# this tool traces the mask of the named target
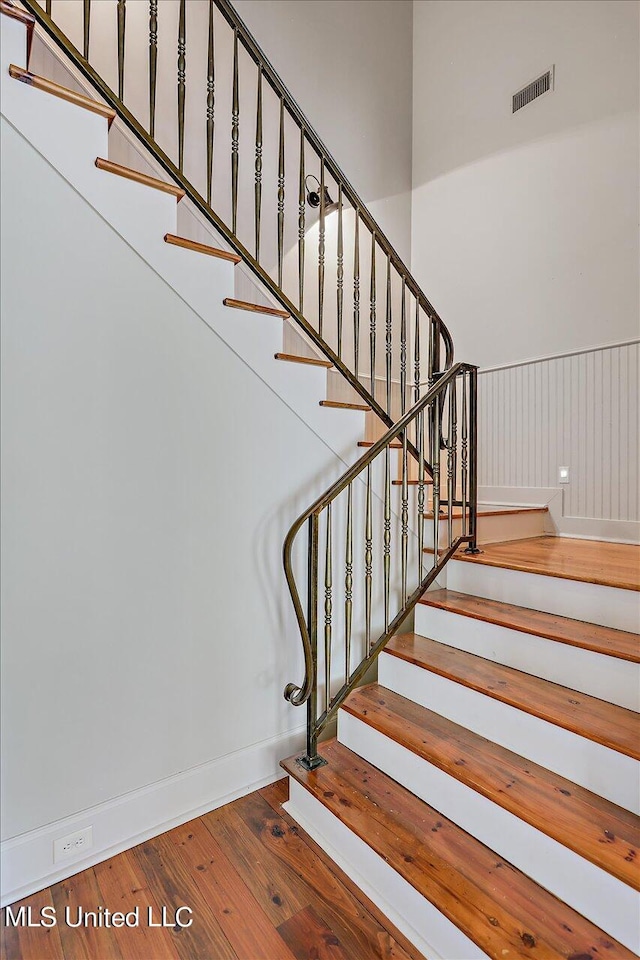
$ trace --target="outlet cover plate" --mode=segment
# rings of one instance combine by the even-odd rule
[[[54,863],[64,860],[74,859],[83,857],[88,850],[93,846],[92,826],[88,826],[73,833],[54,840],[53,847],[53,855]]]

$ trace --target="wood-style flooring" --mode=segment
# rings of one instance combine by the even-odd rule
[[[42,907],[55,907],[59,924],[51,928],[6,926],[3,912],[1,960],[294,960],[420,960],[417,952],[311,839],[287,815],[280,805],[287,799],[288,783],[285,779],[176,828],[13,905],[14,916],[21,905],[31,906],[32,922],[38,920]],[[127,912],[139,908],[140,924],[136,927],[68,927],[64,922],[65,907],[75,921],[78,908]],[[193,911],[191,926],[148,927],[148,908],[152,908],[154,922],[160,922],[163,905],[170,923],[178,907],[187,906]],[[185,921],[190,917],[185,912],[178,917]]]

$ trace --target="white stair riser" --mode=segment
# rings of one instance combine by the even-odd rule
[[[544,532],[544,513],[532,511],[528,513],[517,513],[508,515],[487,513],[478,516],[477,535],[478,543],[482,544],[517,540],[542,536]],[[439,524],[439,542],[441,547],[446,546],[449,542],[448,520],[441,517]],[[425,521],[425,546],[432,548],[434,540],[433,518],[429,517]],[[462,519],[453,519],[452,524],[452,539],[463,533]]]
[[[515,752],[636,813],[640,813],[640,764],[629,757],[497,700],[393,656],[385,653],[379,657],[379,680],[380,684]]]
[[[640,664],[605,655],[426,605],[418,604],[415,614],[415,632],[448,645],[599,698],[632,710],[640,711]]]
[[[640,621],[640,594],[634,591],[491,566],[480,563],[454,560],[447,565],[446,584],[448,589],[589,622],[618,629],[636,632]]]
[[[329,855],[338,865],[381,910],[424,956],[434,960],[479,960],[488,956],[403,878],[382,858],[321,803],[296,781],[290,778],[290,800],[283,806],[292,817]]]
[[[339,711],[338,739],[351,750],[390,776],[522,871],[632,950],[640,952],[640,932],[636,921],[640,907],[640,896],[633,889],[438,768],[347,712]]]

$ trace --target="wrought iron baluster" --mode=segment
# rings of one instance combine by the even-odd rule
[[[404,430],[402,436],[402,472],[401,495],[401,579],[402,603],[406,603],[407,593],[408,538],[408,452],[407,431]]]
[[[343,201],[342,184],[338,183],[338,214],[337,257],[337,326],[338,348],[338,356],[342,358],[343,322],[344,278],[344,256],[343,233]]]
[[[309,518],[307,601],[307,618],[312,667],[313,672],[310,695],[307,701],[307,743],[306,766],[310,769],[321,764],[317,749],[318,732],[317,727],[318,665],[318,563],[319,521],[318,514],[314,513]]]
[[[432,403],[432,412],[429,419],[430,429],[430,455],[432,471],[432,497],[434,552],[434,566],[438,562],[439,539],[440,509],[440,453],[441,419],[442,407],[438,397]]]
[[[403,274],[402,279],[401,304],[400,357],[400,372],[401,416],[406,412],[406,392],[407,382],[406,378],[407,370],[407,328],[406,305],[406,278]]]
[[[468,433],[467,410],[467,372],[465,369],[462,374],[462,392],[461,415],[461,506],[463,518],[463,532],[467,537],[469,533],[469,519],[467,511],[468,458]]]
[[[118,96],[120,101],[124,101],[124,79],[125,57],[125,41],[126,19],[126,0],[118,0],[117,7],[117,32],[118,54]]]
[[[352,484],[348,485],[347,494],[346,535],[345,556],[345,682],[348,682],[350,675],[351,649],[351,643],[353,612],[353,546],[352,523]]]
[[[370,392],[375,401],[375,371],[376,349],[376,235],[374,230],[372,236],[371,259],[370,286],[370,381],[371,379]]]
[[[83,7],[83,55],[86,61],[89,59],[90,21],[91,7],[91,0],[84,0]]]
[[[386,299],[386,318],[385,351],[386,387],[386,395],[387,413],[394,419],[392,415],[391,378],[392,370],[392,314],[391,291],[391,264],[390,255],[387,255]]]
[[[232,219],[232,233],[237,234],[238,179],[239,147],[239,85],[238,38],[238,30],[234,27],[233,58],[232,116],[231,147],[231,168],[232,176],[231,181]]]
[[[455,496],[456,463],[457,445],[457,382],[454,378],[449,387],[449,410],[448,442],[447,463],[447,497],[448,519],[448,546],[453,542],[453,508]]]
[[[154,137],[155,129],[156,91],[157,87],[157,54],[158,32],[158,0],[150,0],[149,7],[149,132],[151,137]]]
[[[207,61],[207,73],[206,122],[207,154],[207,203],[211,206],[212,198],[212,192],[214,145],[215,111],[215,56],[214,33],[214,5],[213,0],[209,0],[208,38]]]
[[[185,109],[186,77],[186,0],[180,0],[179,13],[178,36],[177,77],[178,89],[178,167],[182,172],[184,164]]]
[[[417,403],[420,398],[420,310],[418,298],[416,296],[415,324],[414,343],[414,402]]]
[[[52,0],[46,0],[45,7],[45,11],[48,16],[51,16],[52,10]]]
[[[328,712],[331,698],[330,693],[331,672],[332,620],[332,506],[330,502],[326,509],[326,540],[325,563],[325,632],[324,636],[325,644],[325,708]]]
[[[384,522],[383,545],[383,566],[384,588],[384,604],[385,632],[388,628],[390,620],[389,614],[390,598],[390,576],[391,554],[391,504],[390,481],[390,449],[388,444],[385,449],[384,482]]]
[[[306,195],[305,182],[305,130],[303,125],[300,130],[300,162],[299,185],[298,220],[298,279],[299,309],[301,314],[303,313],[304,295],[305,246]]]
[[[254,218],[255,240],[255,259],[259,262],[260,256],[261,212],[262,188],[262,172],[263,162],[262,158],[263,144],[263,73],[262,64],[259,64],[257,78],[256,128],[255,141],[254,191]]]
[[[424,460],[424,411],[420,410],[417,417],[416,427],[417,437],[418,465],[418,491],[417,502],[418,546],[417,571],[419,584],[422,580],[423,576],[424,544],[424,519],[425,503]]]
[[[325,275],[325,162],[324,157],[321,157],[320,198],[319,236],[318,245],[318,332],[322,336],[323,328],[324,295]]]
[[[372,550],[373,542],[372,519],[371,467],[370,463],[367,467],[367,479],[365,513],[365,636],[366,654],[368,655],[371,645],[372,587]]]
[[[354,329],[354,372],[357,378],[359,375],[359,348],[360,326],[360,254],[359,231],[360,213],[357,207],[354,213],[355,218],[354,231],[354,270],[353,291],[354,309],[353,307]]]
[[[478,454],[477,443],[477,367],[471,367],[469,373],[469,439],[470,443],[469,464],[469,532],[470,542],[465,552],[473,555],[481,552],[477,546],[477,458]]]
[[[278,158],[277,218],[277,254],[278,286],[282,289],[284,234],[285,176],[285,165],[284,98],[280,99],[280,105],[279,141]]]

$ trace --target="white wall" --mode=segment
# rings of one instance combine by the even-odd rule
[[[412,270],[453,333],[458,358],[487,366],[624,340],[638,335],[638,4],[633,0],[525,0],[513,4],[494,0],[414,0],[414,40]],[[511,95],[555,63],[555,91],[511,115]]]
[[[285,533],[298,512],[345,468],[341,461],[8,124],[3,127],[2,231],[12,242],[2,244],[2,392],[3,838],[16,838],[120,797],[137,796],[147,830],[157,813],[154,791],[160,782],[183,792],[171,815],[202,802],[191,785],[218,760],[235,764],[235,789],[271,775],[305,719],[281,697],[285,683],[302,675],[300,644],[282,574],[281,549]],[[228,769],[223,764],[219,790],[233,789]],[[93,833],[97,850],[106,838]]]
[[[411,192],[412,0],[306,0],[302,3],[285,0],[233,0],[236,9],[359,194],[363,198],[406,263],[410,255]]]

